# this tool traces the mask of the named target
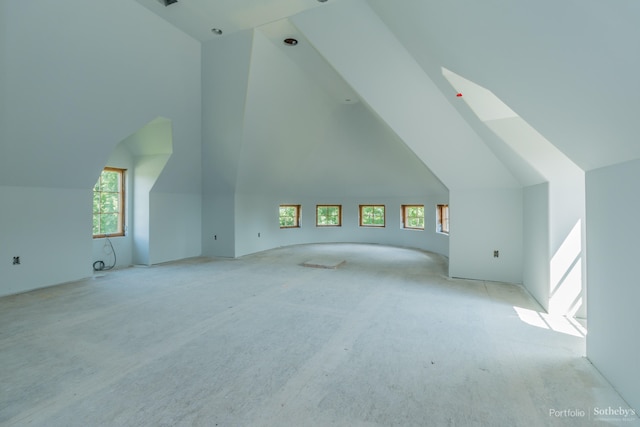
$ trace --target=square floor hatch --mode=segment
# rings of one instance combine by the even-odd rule
[[[346,262],[346,260],[333,258],[315,258],[302,263],[302,266],[306,267],[319,268],[331,269],[335,269]]]

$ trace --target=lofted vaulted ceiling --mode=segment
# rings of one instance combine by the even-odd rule
[[[640,108],[632,95],[640,90],[636,76],[640,60],[634,53],[640,43],[640,31],[634,26],[640,16],[639,3],[627,0],[612,5],[594,1],[540,2],[473,1],[375,0],[181,0],[167,7],[159,0],[136,1],[203,43],[222,43],[241,31],[256,30],[340,104],[363,103],[373,117],[408,146],[427,167],[449,188],[481,186],[509,187],[534,184],[543,179],[540,154],[532,157],[519,147],[518,133],[497,131],[501,126],[489,126],[486,117],[476,117],[471,106],[485,101],[480,97],[465,104],[455,97],[456,89],[446,75],[455,75],[489,91],[502,108],[514,117],[534,136],[529,144],[535,151],[535,139],[546,143],[545,153],[554,153],[558,164],[569,162],[587,170],[640,157],[635,120]],[[255,110],[248,110],[258,124],[269,122]],[[300,42],[293,48],[280,42],[290,36]],[[214,28],[222,30],[222,35],[211,32]],[[258,97],[247,95],[260,105]],[[463,96],[474,97],[473,90]]]
[[[394,1],[368,0],[371,6],[424,69],[437,73],[444,67],[490,90],[536,130],[585,171],[640,157],[640,145],[635,124],[640,110],[635,94],[640,93],[640,57],[637,53],[640,42],[640,31],[637,24],[640,18],[640,3],[633,0],[605,2],[595,0],[541,1],[514,1],[494,0],[479,2],[472,0],[441,1],[401,0]]]

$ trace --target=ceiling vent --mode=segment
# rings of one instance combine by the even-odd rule
[[[159,0],[157,1],[165,6],[165,7],[173,4],[178,2],[178,0]]]

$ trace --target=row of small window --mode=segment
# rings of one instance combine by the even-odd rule
[[[124,189],[125,169],[105,168],[102,172],[93,190],[93,237],[118,236],[124,235]],[[385,205],[359,205],[359,225],[363,227],[386,227]],[[316,205],[316,227],[342,227],[342,205]],[[424,205],[401,205],[402,227],[408,229],[425,230],[425,210]],[[300,228],[301,205],[280,205],[279,212],[280,228]],[[438,204],[436,208],[436,232],[449,233],[449,207],[445,204]]]
[[[363,227],[386,227],[385,205],[359,205],[359,225]],[[342,226],[342,205],[316,205],[316,226],[321,227],[338,227]],[[424,205],[401,205],[402,228],[424,230],[425,228],[425,209]],[[300,228],[301,205],[280,205],[279,210],[279,216],[280,228]],[[449,207],[445,204],[436,205],[436,232],[449,233]]]

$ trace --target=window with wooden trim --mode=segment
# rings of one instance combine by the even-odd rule
[[[93,237],[96,238],[118,236],[124,236],[125,232],[125,213],[124,209],[125,205],[125,170],[116,168],[107,167],[102,171],[98,180],[93,189]]]
[[[341,205],[316,205],[316,226],[323,227],[330,227],[332,226],[337,227],[341,226],[342,214],[341,209],[342,211]]]
[[[403,228],[408,229],[424,230],[425,224],[424,205],[402,205],[402,220]]]
[[[436,216],[436,220],[437,226],[436,231],[442,233],[449,234],[449,208],[448,204],[438,204],[437,207]]]
[[[385,205],[359,205],[359,220],[360,226],[373,227],[385,227]]]
[[[279,218],[280,228],[296,228],[300,227],[300,219],[301,205],[280,205],[279,210]]]

